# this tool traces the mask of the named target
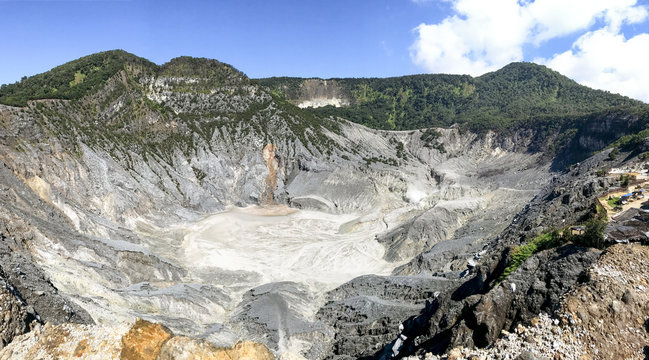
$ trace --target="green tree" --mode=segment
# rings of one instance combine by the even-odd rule
[[[605,245],[605,231],[607,223],[603,220],[597,217],[595,217],[587,221],[585,225],[585,229],[584,234],[580,237],[578,242],[583,245],[593,247],[600,249],[603,249]]]

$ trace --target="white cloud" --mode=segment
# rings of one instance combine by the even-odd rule
[[[618,29],[623,22],[632,23],[642,22],[647,15],[647,10],[641,6],[636,6],[636,0],[618,0],[614,1],[606,0],[538,0],[527,5],[525,10],[529,13],[531,24],[534,29],[532,39],[536,44],[554,38],[585,30],[592,26],[596,20],[600,19],[613,28]]]
[[[551,54],[548,59],[537,60],[589,86],[605,89],[649,101],[649,95],[641,83],[649,78],[649,67],[642,67],[638,62],[649,57],[648,35],[643,34],[627,40],[621,32],[621,25],[644,23],[649,17],[648,8],[636,4],[636,0],[490,0],[451,0],[454,13],[438,24],[422,24],[415,28],[417,38],[411,47],[411,57],[414,63],[431,72],[440,73],[460,73],[478,75],[500,68],[510,62],[524,60],[524,46],[536,46],[570,34],[582,34],[571,49],[559,54]],[[596,24],[600,28],[591,30]]]
[[[649,68],[646,64],[649,57],[649,34],[641,34],[628,39],[619,33],[606,28],[591,32],[588,32],[580,37],[574,44],[572,49],[556,55],[549,59],[537,59],[537,61],[546,65],[555,70],[560,72],[589,87],[606,90],[649,102]]]
[[[522,59],[522,50],[521,45],[526,37],[526,20],[519,11],[520,7],[515,0],[500,1],[466,0],[462,0],[452,3],[457,14],[444,20],[440,23],[431,25],[421,24],[415,30],[418,34],[418,38],[411,48],[411,55],[415,63],[432,72],[467,73],[477,75],[493,69],[502,64]]]

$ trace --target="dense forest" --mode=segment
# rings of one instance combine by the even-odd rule
[[[233,67],[227,64],[211,59],[182,56],[173,59],[159,68],[158,76],[198,78],[202,79],[198,87],[205,89],[218,86],[236,85],[250,82],[246,75]]]
[[[75,100],[91,93],[100,87],[108,79],[127,66],[133,67],[137,66],[141,71],[145,71],[153,75],[177,77],[194,77],[208,80],[194,86],[207,89],[216,86],[231,85],[249,81],[245,74],[226,64],[214,60],[202,58],[182,57],[175,58],[163,65],[159,66],[147,60],[121,50],[113,50],[94,54],[69,62],[44,73],[29,77],[25,77],[18,82],[0,86],[0,104],[15,106],[26,106],[28,101],[42,99],[60,99]]]
[[[558,118],[570,118],[608,109],[642,105],[639,101],[580,85],[566,77],[543,66],[530,63],[512,63],[499,70],[475,78],[465,75],[416,75],[390,78],[344,79],[332,79],[342,90],[351,105],[344,107],[330,106],[314,109],[315,113],[328,116],[338,116],[374,128],[392,130],[408,130],[438,126],[445,127],[455,124],[464,124],[473,130],[504,129],[530,121],[552,121]],[[269,78],[256,80],[286,100],[293,101],[300,99],[300,87],[305,79],[293,78]]]
[[[25,77],[20,81],[13,84],[0,86],[0,103],[13,106],[26,106],[28,100],[45,99],[78,99],[104,83],[108,79],[124,68],[125,64],[138,65],[145,69],[155,69],[157,65],[147,60],[120,50],[112,50],[91,55],[66,63],[47,72],[30,77]]]

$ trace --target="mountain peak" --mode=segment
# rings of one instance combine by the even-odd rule
[[[242,72],[230,65],[213,59],[191,57],[189,56],[182,56],[171,59],[168,63],[161,66],[161,75],[172,76],[192,77],[208,79],[223,84],[233,84],[248,81],[248,77]]]
[[[488,81],[493,78],[500,78],[508,80],[521,81],[537,78],[546,78],[553,81],[560,80],[566,80],[576,84],[574,81],[557,72],[552,70],[546,66],[530,62],[515,62],[508,64],[498,70],[482,75],[476,78]]]
[[[122,50],[111,50],[90,55],[69,62],[54,68],[44,73],[25,78],[18,82],[0,87],[0,103],[16,106],[25,106],[29,100],[42,99],[77,99],[85,95],[121,70],[125,69],[126,65],[137,66],[153,71],[157,68],[157,65],[145,59]]]

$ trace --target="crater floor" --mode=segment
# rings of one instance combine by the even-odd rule
[[[330,290],[360,275],[369,274],[388,275],[399,263],[384,261],[383,256],[386,249],[374,239],[376,235],[385,229],[385,224],[375,215],[360,216],[351,214],[332,214],[311,210],[302,210],[281,206],[263,207],[253,206],[244,208],[232,207],[223,212],[211,216],[188,227],[182,248],[184,252],[179,260],[186,268],[199,271],[203,268],[218,268],[223,270],[253,272],[250,283],[236,285],[251,288],[268,282],[291,281],[303,283],[317,292]]]

